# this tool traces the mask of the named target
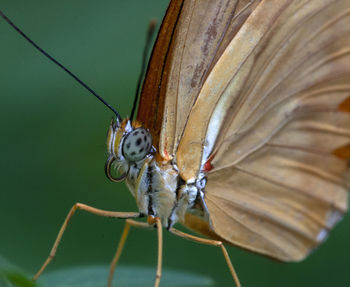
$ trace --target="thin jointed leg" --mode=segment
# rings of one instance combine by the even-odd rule
[[[110,265],[110,269],[109,274],[107,287],[111,287],[112,286],[112,282],[115,270],[116,267],[124,247],[131,226],[145,228],[152,228],[153,230],[153,227],[147,223],[135,221],[136,220],[127,219],[125,223],[125,226],[120,240],[118,245],[117,250]]]
[[[110,268],[108,280],[107,287],[111,287],[112,286],[112,282],[115,269],[118,262],[123,249],[129,232],[130,230],[130,225],[127,220],[123,230],[123,232],[117,248],[117,250],[113,259],[110,265]]]
[[[111,263],[107,287],[111,287],[115,269],[120,257],[126,241],[131,226],[150,229],[153,229],[153,225],[147,223],[135,221],[136,220],[127,219],[121,238],[118,245],[117,250],[113,259]],[[162,235],[162,227],[161,222],[159,218],[155,218],[155,223],[157,228],[158,242],[158,259],[156,275],[155,283],[154,287],[158,287],[160,282],[162,270],[162,242],[163,244]]]
[[[208,239],[203,238],[189,234],[180,231],[172,227],[169,231],[174,234],[185,239],[186,239],[203,244],[211,245],[220,247],[222,251],[225,258],[227,264],[230,270],[230,272],[234,280],[237,287],[241,287],[241,285],[239,281],[239,279],[233,266],[227,251],[222,242],[220,241]]]
[[[99,216],[109,217],[116,218],[136,218],[140,217],[140,213],[130,212],[121,212],[107,211],[88,206],[80,203],[76,203],[71,209],[66,217],[64,222],[60,229],[49,255],[42,266],[36,274],[34,275],[33,280],[35,281],[41,274],[49,263],[51,262],[55,255],[58,246],[69,222],[76,210],[80,209]]]
[[[163,245],[162,228],[162,224],[160,218],[157,217],[156,220],[157,229],[158,243],[158,256],[157,269],[156,274],[155,287],[158,287],[159,285],[162,273],[162,253]]]

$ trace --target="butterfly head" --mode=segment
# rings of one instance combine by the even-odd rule
[[[128,118],[120,122],[112,119],[107,136],[107,147],[109,155],[106,165],[106,173],[109,179],[116,181],[121,181],[126,177],[126,173],[130,165],[141,161],[147,157],[152,151],[152,139],[151,135],[147,129],[141,126],[139,122],[135,121],[131,122]],[[121,169],[125,176],[120,180],[113,177],[111,179],[110,169],[113,162],[117,164],[117,169]]]

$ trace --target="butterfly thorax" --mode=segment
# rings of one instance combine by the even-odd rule
[[[183,221],[184,217],[187,212],[195,213],[202,217],[206,216],[204,199],[203,198],[205,184],[206,180],[204,176],[199,176],[198,179],[187,182],[183,180],[179,174],[175,161],[164,161],[157,155],[157,151],[152,145],[152,139],[148,130],[144,128],[137,122],[131,122],[127,119],[120,123],[112,121],[109,130],[107,138],[107,144],[109,155],[108,163],[112,162],[116,169],[122,176],[113,181],[125,180],[128,187],[135,199],[141,214],[149,216],[161,218],[163,226],[169,228],[178,221]]]

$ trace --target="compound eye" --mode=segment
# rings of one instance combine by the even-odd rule
[[[149,132],[144,128],[138,128],[130,132],[123,141],[122,152],[125,158],[129,161],[135,162],[140,160],[144,158],[149,152],[151,148],[152,144],[152,138]]]

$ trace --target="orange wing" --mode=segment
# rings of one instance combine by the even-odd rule
[[[171,59],[171,50],[170,46],[174,37],[174,31],[181,11],[183,7],[183,1],[171,1],[164,18],[154,46],[143,85],[137,115],[137,120],[142,123],[142,125],[150,130],[153,140],[153,144],[159,151],[159,141],[160,131],[163,119],[164,103],[165,91],[164,86],[166,85],[168,78],[168,72],[170,67],[169,62]]]

